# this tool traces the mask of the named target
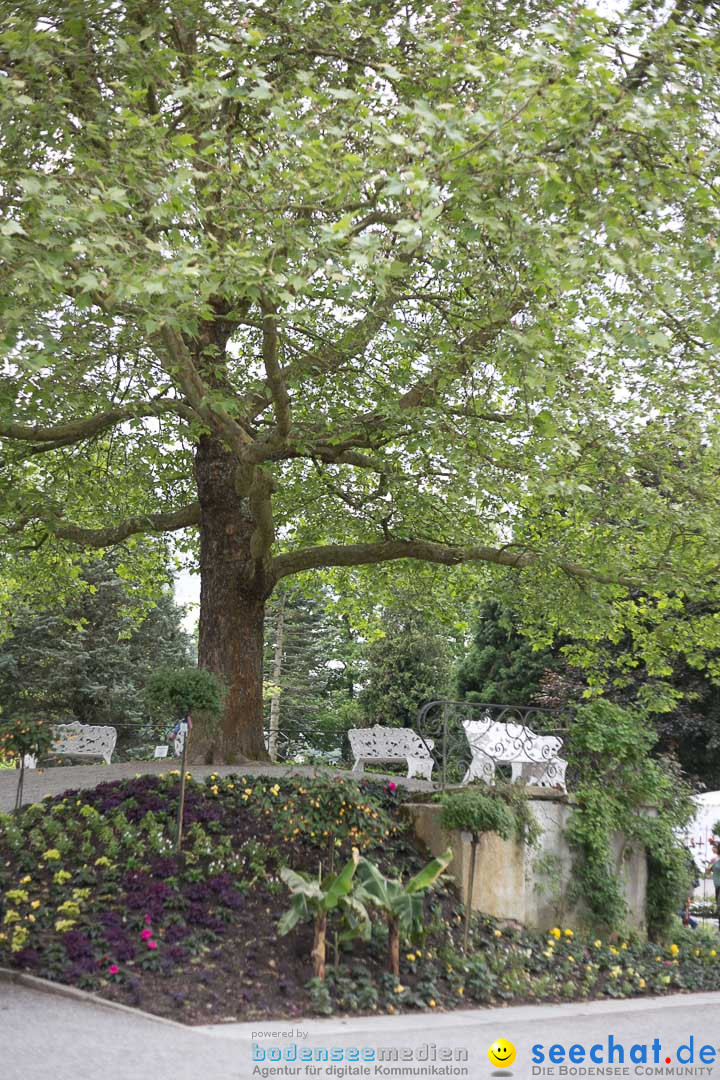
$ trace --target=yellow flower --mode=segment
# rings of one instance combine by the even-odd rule
[[[415,962],[416,957],[414,953],[409,953],[406,955],[406,959],[410,962]]]
[[[215,784],[211,786],[211,790],[214,795],[218,795],[219,793],[219,789],[218,785]]]
[[[665,985],[669,985],[671,980],[671,976],[665,976],[661,977],[660,982]]]
[[[564,934],[567,938],[571,938],[575,935],[574,934],[573,930],[568,928],[564,930]]]
[[[553,927],[549,933],[557,940],[561,939],[562,934],[561,929],[557,927]]]
[[[228,784],[228,789],[230,790],[234,790],[235,786],[233,783],[229,783],[231,784]]]
[[[464,986],[463,988],[462,986],[457,988],[457,993],[461,996],[465,995],[464,994]]]
[[[568,955],[567,959],[568,959],[569,962],[574,963],[575,961],[575,960],[574,956]]]
[[[32,914],[28,914],[26,917],[27,921],[31,922],[29,923],[34,923],[35,921],[35,916]]]
[[[622,968],[619,966],[615,966],[610,969],[609,973],[611,977],[615,978],[619,976],[622,972]]]
[[[594,944],[595,948],[601,948],[602,946],[602,942],[600,939],[596,939],[593,944]]]
[[[610,949],[611,954],[615,955],[619,955],[619,950],[613,946],[611,946]]]
[[[109,866],[110,862],[109,858],[105,856],[100,856],[97,860],[96,858],[94,865],[97,866]]]
[[[432,1009],[436,1008],[436,1003],[435,999],[429,999],[428,1004],[428,1006]]]
[[[249,797],[252,793],[252,789],[248,788],[246,788],[244,792],[245,795]]]
[[[55,922],[55,930],[58,932],[66,932],[76,925],[76,919],[60,919]]]
[[[14,923],[19,922],[21,917],[17,911],[12,910],[8,910],[5,914],[3,922],[7,925]]]
[[[65,870],[61,869],[55,873],[53,878],[54,882],[58,884],[62,884],[67,881],[71,880],[72,874]]]
[[[621,945],[621,949],[623,950],[627,950],[628,946],[626,942],[625,944],[624,941]]]
[[[32,879],[30,875],[29,874],[24,876],[24,877],[20,879],[20,884],[25,884],[30,883]]]
[[[497,939],[498,938],[502,937],[502,931],[498,929],[494,930],[494,935]]]
[[[36,899],[32,901],[30,905],[32,909],[37,909],[40,905],[40,900]]]
[[[713,958],[717,956],[717,952],[715,949],[711,949],[709,953],[710,957],[714,957]]]
[[[646,986],[646,982],[643,978],[639,978],[638,981],[638,987],[643,990]]]
[[[673,956],[677,956],[679,952],[679,947],[675,944],[671,944],[670,949],[670,951]]]
[[[405,989],[403,985],[399,984],[397,984],[393,991],[397,994],[403,993]]]
[[[415,951],[416,955],[419,957],[423,956],[422,955],[422,953],[421,949],[417,948]]]
[[[61,854],[59,850],[54,848],[52,848],[45,851],[42,857],[47,861],[56,861],[61,858]]]
[[[274,786],[269,789],[271,794],[274,796],[278,796],[280,791],[279,785],[275,784]]]

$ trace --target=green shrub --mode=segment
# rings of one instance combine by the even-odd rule
[[[224,688],[216,675],[205,668],[187,667],[173,668],[160,668],[149,678],[146,689],[146,697],[151,708],[160,712],[169,712],[174,719],[179,719],[185,716],[188,712],[197,711],[216,717],[220,715],[223,706]]]
[[[476,835],[487,832],[495,832],[504,839],[509,839],[516,832],[516,820],[512,811],[500,798],[478,792],[470,792],[445,795],[443,800],[441,821],[443,828],[464,830]]]

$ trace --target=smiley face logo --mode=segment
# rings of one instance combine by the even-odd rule
[[[488,1049],[488,1057],[491,1064],[501,1068],[509,1067],[515,1061],[516,1055],[516,1050],[514,1045],[506,1039],[501,1038],[495,1041]]]

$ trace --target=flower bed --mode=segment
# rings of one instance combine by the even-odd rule
[[[341,927],[333,914],[328,925],[329,967],[325,982],[310,979],[311,926],[301,925],[279,940],[276,926],[290,899],[278,873],[282,865],[309,872],[337,870],[355,846],[386,873],[401,877],[418,872],[426,860],[398,809],[406,794],[374,781],[286,779],[277,783],[235,776],[187,785],[184,850],[176,856],[172,839],[179,789],[177,773],[106,784],[43,801],[14,817],[0,816],[0,963],[100,993],[107,997],[187,1022],[342,1012],[451,1008],[469,1004],[655,994],[682,989],[720,989],[720,966],[714,941],[706,932],[679,931],[674,942],[662,947],[640,941],[583,940],[558,927],[546,936],[505,928],[488,919],[474,919],[468,955],[462,954],[462,911],[448,887],[440,884],[426,901],[423,940],[403,945],[399,980],[385,973],[386,933],[382,920],[376,919],[371,940],[342,943],[334,935]]]

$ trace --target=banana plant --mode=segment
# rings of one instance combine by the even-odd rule
[[[361,899],[352,894],[353,880],[359,861],[358,851],[354,847],[352,857],[338,874],[314,878],[310,875],[295,871],[288,867],[281,868],[280,877],[292,893],[291,907],[279,920],[278,931],[281,936],[285,935],[300,922],[312,919],[314,924],[314,936],[312,952],[313,971],[316,978],[324,979],[326,972],[326,938],[328,913],[341,907],[348,920],[349,929],[344,938],[359,936],[369,939],[371,929],[368,913]]]
[[[442,856],[435,858],[404,885],[398,880],[385,877],[375,865],[362,857],[359,861],[357,898],[364,904],[372,904],[384,913],[388,928],[388,971],[395,976],[399,977],[400,936],[412,937],[422,926],[423,906],[423,895],[435,882],[452,860],[452,852],[449,848]]]

